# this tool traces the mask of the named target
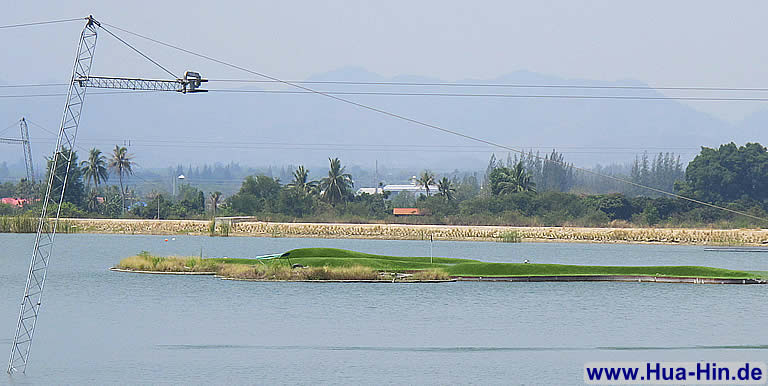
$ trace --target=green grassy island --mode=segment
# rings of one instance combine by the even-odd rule
[[[222,278],[248,280],[324,281],[438,281],[461,280],[526,281],[652,281],[701,283],[708,282],[724,283],[728,281],[743,283],[762,283],[768,276],[767,272],[750,272],[698,266],[599,266],[515,263],[491,263],[468,259],[434,257],[430,263],[430,257],[383,256],[330,248],[303,248],[289,251],[268,259],[175,257],[155,257],[146,252],[122,260],[113,270],[150,273],[214,274]]]

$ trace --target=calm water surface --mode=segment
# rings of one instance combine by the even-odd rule
[[[211,278],[113,273],[106,269],[124,257],[145,250],[158,254],[200,255],[245,257],[311,246],[338,247],[379,254],[429,256],[428,243],[412,241],[180,237],[165,243],[163,236],[59,235],[56,247],[27,375],[0,376],[0,383],[23,384],[87,384],[162,383],[179,384],[370,383],[581,384],[583,363],[590,361],[768,361],[768,286],[743,286],[631,283],[474,283],[412,284],[257,283],[224,281]],[[610,245],[563,243],[521,243],[435,242],[435,256],[464,257],[489,261],[629,265],[703,265],[733,269],[768,270],[768,253],[717,253],[693,246]],[[0,234],[0,353],[5,367],[26,276],[33,235]]]

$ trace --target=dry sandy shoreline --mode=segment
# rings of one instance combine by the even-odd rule
[[[735,229],[629,228],[536,227],[479,226],[380,224],[306,223],[286,223],[250,221],[232,223],[229,236],[280,237],[352,238],[403,240],[427,240],[432,236],[434,240],[475,241],[498,241],[503,233],[516,232],[524,241],[557,242],[632,243],[717,245],[738,245],[755,246],[768,245],[768,229]],[[148,235],[209,234],[210,221],[201,220],[154,220],[132,219],[66,219],[67,223],[81,233],[129,234]]]

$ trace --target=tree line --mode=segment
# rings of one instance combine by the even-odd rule
[[[699,225],[723,222],[739,225],[755,225],[751,221],[733,214],[630,186],[625,193],[585,194],[579,187],[584,175],[555,150],[543,156],[531,151],[502,161],[492,156],[484,177],[466,173],[439,176],[428,170],[421,171],[415,181],[425,194],[399,193],[355,194],[355,179],[338,158],[328,158],[328,170],[322,179],[310,180],[310,170],[301,165],[291,172],[291,181],[284,185],[278,178],[262,174],[250,175],[244,178],[238,191],[227,198],[218,190],[206,193],[189,184],[182,184],[174,197],[158,190],[139,198],[124,182],[133,172],[133,155],[124,147],[116,146],[108,156],[92,148],[86,161],[78,162],[75,153],[65,196],[63,215],[81,216],[160,218],[207,218],[211,216],[248,215],[282,221],[400,221],[453,224],[564,225],[604,226],[618,221],[640,225]],[[705,148],[684,170],[679,157],[671,153],[638,156],[623,177],[637,183],[763,217],[768,209],[768,154],[762,145],[753,142],[740,147],[732,143],[715,149]],[[45,190],[45,185],[22,180],[17,184],[0,184],[0,195],[39,198]],[[414,207],[422,209],[426,216],[396,219],[391,215],[394,207]],[[0,205],[0,215],[20,211]],[[32,213],[35,207],[24,207]]]

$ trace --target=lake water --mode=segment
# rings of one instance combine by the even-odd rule
[[[581,384],[583,363],[597,361],[768,361],[768,286],[613,283],[475,283],[412,284],[268,283],[225,281],[207,277],[125,274],[106,270],[122,258],[144,250],[163,255],[200,255],[246,257],[312,246],[336,247],[381,254],[429,256],[429,243],[417,241],[178,237],[165,243],[164,236],[58,235],[27,375],[0,375],[0,383],[21,384],[123,384],[127,383],[214,384],[362,384],[449,384]],[[569,243],[526,243],[434,242],[434,256],[473,258],[488,261],[622,265],[702,265],[735,269],[768,270],[768,253],[711,253],[698,246],[613,245]],[[34,235],[0,234],[0,353],[6,367]]]

